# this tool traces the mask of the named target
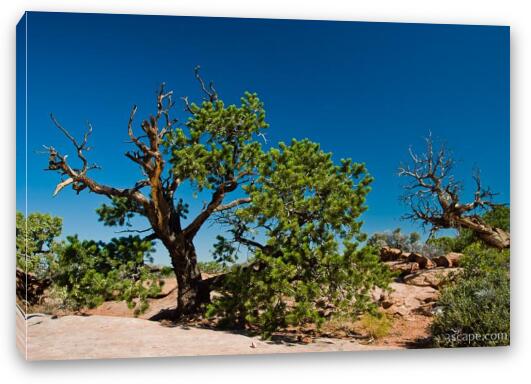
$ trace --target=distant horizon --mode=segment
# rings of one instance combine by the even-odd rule
[[[267,148],[280,142],[308,138],[316,142],[338,162],[341,157],[364,163],[375,180],[367,200],[368,209],[362,216],[364,233],[372,234],[401,227],[405,233],[416,231],[426,236],[420,225],[399,219],[407,210],[399,201],[403,181],[396,176],[400,162],[408,162],[408,147],[423,151],[423,139],[430,131],[435,138],[446,142],[456,158],[455,174],[465,185],[463,200],[472,199],[473,168],[481,168],[483,182],[499,194],[497,202],[510,204],[509,27],[487,26],[219,18],[30,12],[27,17],[28,49],[28,109],[27,114],[28,204],[25,208],[25,116],[17,112],[17,211],[49,213],[63,218],[63,236],[77,234],[83,239],[106,240],[124,235],[98,221],[95,209],[109,199],[82,191],[78,196],[68,188],[54,198],[52,193],[59,179],[57,174],[45,171],[47,156],[39,153],[43,145],[53,145],[74,158],[72,147],[50,120],[51,111],[75,137],[82,137],[87,119],[94,125],[88,161],[98,163],[103,169],[91,173],[96,180],[115,186],[129,186],[141,176],[138,170],[123,154],[127,149],[127,122],[132,104],[139,105],[138,121],[153,111],[155,90],[162,81],[176,93],[175,115],[182,121],[186,117],[179,102],[180,95],[198,101],[199,92],[192,69],[200,64],[205,79],[214,81],[222,99],[228,104],[237,103],[245,91],[256,92],[264,103],[270,127],[267,131]],[[200,261],[210,261],[209,251],[218,231],[207,224],[195,240]],[[154,263],[168,265],[170,260],[163,247],[157,247]],[[200,209],[205,195],[200,194],[194,202],[190,199],[192,215]],[[17,63],[17,77],[26,75],[24,61]],[[24,92],[17,91],[17,105],[25,104]],[[139,219],[136,229],[146,228],[145,220]],[[192,197],[185,185],[182,197]]]

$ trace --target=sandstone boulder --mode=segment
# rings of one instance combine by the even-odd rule
[[[385,246],[381,248],[380,253],[380,257],[382,261],[393,261],[399,259],[400,256],[402,252],[400,249]]]
[[[434,304],[438,297],[438,291],[432,287],[426,286],[417,286],[409,285],[397,282],[391,284],[392,291],[389,293],[383,292],[380,302],[386,312],[393,315],[406,316],[416,313],[420,313],[429,314],[429,310]]]
[[[406,284],[409,285],[438,288],[463,270],[459,268],[433,268],[433,269],[418,271],[412,274],[404,276],[403,279]]]
[[[411,262],[398,260],[396,261],[389,261],[384,263],[393,271],[399,271],[401,275],[405,275],[413,273],[419,270],[419,264],[415,262]]]
[[[449,268],[451,267],[451,261],[445,256],[436,256],[438,257],[434,257],[433,260],[438,267]]]
[[[435,258],[434,260],[438,267],[439,266],[448,268],[451,267],[458,267],[459,265],[459,261],[463,255],[464,254],[455,252],[451,252],[446,255]]]
[[[451,262],[451,266],[454,267],[458,267],[459,265],[460,259],[464,256],[462,253],[452,252],[451,252],[446,255],[446,256]]]
[[[420,269],[430,269],[435,267],[436,265],[431,259],[427,257],[417,253],[410,253],[408,257],[408,261],[418,263]]]

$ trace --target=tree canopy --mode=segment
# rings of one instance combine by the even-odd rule
[[[366,209],[365,200],[372,179],[364,165],[343,159],[338,166],[332,160],[332,155],[321,150],[319,145],[308,140],[293,140],[290,145],[282,143],[265,153],[258,168],[260,176],[246,189],[253,203],[232,213],[219,216],[217,221],[230,226],[232,235],[229,239],[219,236],[216,257],[221,261],[235,259],[240,245],[249,248],[253,255],[247,264],[235,268],[230,272],[222,289],[223,294],[209,307],[209,313],[220,315],[229,324],[256,326],[267,336],[279,327],[309,323],[320,324],[326,319],[336,315],[355,317],[361,313],[372,308],[369,292],[373,286],[387,287],[391,275],[371,248],[357,249],[359,241],[366,237],[360,231],[362,223],[359,216]]]
[[[319,309],[325,301],[337,312],[357,313],[369,307],[369,290],[376,285],[386,287],[389,280],[387,269],[379,264],[372,248],[357,249],[362,239],[360,215],[366,210],[365,201],[372,179],[363,164],[345,158],[336,165],[331,154],[323,151],[318,144],[306,139],[279,144],[266,151],[261,147],[266,141],[264,131],[268,128],[263,104],[255,93],[245,92],[238,105],[223,103],[212,83],[206,84],[196,67],[195,74],[204,98],[198,104],[182,97],[188,118],[181,123],[172,117],[173,93],[162,85],[157,94],[156,112],[140,122],[142,135],[135,134],[134,123],[138,107],[133,106],[126,131],[134,148],[124,154],[140,169],[142,176],[131,188],[119,188],[99,183],[88,174],[99,166],[89,163],[86,155],[92,127],[90,123],[82,140],[78,141],[52,116],[55,125],[73,144],[82,167],[77,169],[53,147],[49,146],[49,169],[57,172],[64,178],[56,187],[55,194],[70,184],[77,193],[86,189],[111,199],[97,210],[104,225],[127,226],[134,215],[144,216],[150,222],[144,240],[160,240],[168,252],[178,282],[177,315],[194,315],[209,301],[211,289],[223,290],[222,297],[211,306],[211,312],[230,319],[235,313],[240,323],[259,326],[268,332],[287,323],[320,321],[324,318]],[[219,263],[231,264],[236,260],[242,247],[249,251],[249,261],[220,277],[203,281],[198,266],[194,237],[208,220],[228,228],[232,236],[225,238],[219,235],[214,254]],[[200,192],[210,194],[210,199],[194,217],[189,217],[189,202]],[[231,313],[229,302],[237,295],[241,305]],[[192,187],[191,197],[181,187],[185,182]]]

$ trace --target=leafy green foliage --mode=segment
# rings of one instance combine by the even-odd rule
[[[499,228],[505,231],[510,232],[510,207],[505,205],[497,205],[482,215],[484,221],[489,225],[496,228]]]
[[[275,331],[290,325],[297,326],[311,323],[321,326],[328,317],[339,315],[355,319],[358,315],[367,311],[375,312],[376,308],[370,298],[370,289],[375,286],[387,287],[390,280],[390,273],[379,261],[378,257],[367,247],[359,251],[348,250],[343,254],[327,255],[311,270],[306,263],[298,265],[292,261],[293,253],[286,258],[267,256],[260,252],[251,264],[262,266],[258,268],[238,265],[228,275],[220,297],[209,306],[207,316],[220,315],[222,319],[221,324],[227,326],[248,327],[259,330],[266,339]]]
[[[153,249],[152,243],[135,236],[112,239],[109,243],[99,242],[88,240],[81,240],[76,236],[69,236],[66,241],[60,246],[53,268],[54,272],[53,281],[56,286],[65,289],[66,305],[74,309],[79,309],[83,307],[95,307],[107,300],[126,300],[130,308],[137,306],[134,313],[138,314],[148,309],[147,299],[159,293],[160,289],[158,278],[145,263]]]
[[[105,225],[112,226],[120,226],[129,225],[129,221],[134,217],[134,212],[136,207],[134,202],[130,199],[118,197],[112,197],[110,206],[104,203],[103,205],[95,210],[99,216],[99,220],[104,222]]]
[[[48,214],[38,213],[30,213],[26,219],[23,213],[17,211],[16,218],[16,261],[17,267],[23,270],[34,274],[39,278],[49,277],[50,262],[53,256],[53,251],[56,245],[56,238],[61,234],[62,226],[62,219]]]
[[[453,283],[444,288],[438,302],[439,312],[435,317],[432,327],[432,332],[435,345],[442,347],[495,346],[509,344],[510,321],[510,295],[509,254],[508,250],[499,251],[485,246],[479,243],[475,243],[465,249],[465,255],[461,261],[464,271]]]
[[[461,229],[457,236],[453,237],[449,236],[445,236],[437,238],[428,239],[428,243],[444,251],[444,253],[452,252],[456,252],[463,253],[466,248],[477,241],[477,240],[473,232],[467,229]]]
[[[247,264],[235,266],[228,275],[220,297],[209,307],[208,314],[221,316],[225,324],[255,327],[266,337],[279,328],[310,323],[321,325],[327,316],[342,313],[354,317],[363,312],[374,308],[369,295],[370,289],[375,286],[387,287],[391,274],[381,262],[372,247],[366,247],[359,250],[357,241],[365,240],[360,230],[362,222],[357,219],[365,209],[365,200],[372,177],[366,173],[365,165],[342,159],[340,166],[333,163],[331,154],[323,152],[318,145],[307,140],[293,141],[288,145],[282,143],[262,156],[258,165],[258,179],[244,188],[253,201],[249,205],[238,209],[224,220],[232,226],[232,239],[219,238],[217,250],[219,259],[235,259],[240,245],[249,247],[254,254]],[[266,239],[264,245],[257,242],[256,237]]]
[[[170,162],[172,166],[172,173],[181,180],[187,180],[200,191],[204,189],[213,189],[237,175],[252,171],[256,166],[261,153],[261,147],[255,136],[269,126],[265,121],[265,113],[262,103],[256,95],[247,92],[241,99],[240,106],[232,105],[226,106],[222,100],[205,101],[198,105],[194,103],[190,104],[189,108],[192,115],[186,123],[185,128],[177,128],[166,134],[164,143],[165,151],[170,154]]]
[[[166,277],[172,276],[174,273],[174,271],[172,267],[168,266],[161,266],[159,270],[156,272],[161,278]]]

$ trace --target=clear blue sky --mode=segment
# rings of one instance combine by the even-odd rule
[[[108,239],[117,235],[114,228],[103,227],[94,211],[106,198],[84,192],[77,196],[69,189],[52,199],[52,192],[58,179],[56,174],[43,171],[47,162],[46,156],[38,153],[42,144],[53,145],[75,157],[69,144],[48,119],[51,111],[77,138],[82,136],[87,119],[94,125],[90,158],[104,168],[92,174],[100,182],[128,187],[140,174],[122,154],[127,150],[127,121],[132,104],[139,104],[138,117],[153,112],[155,90],[163,80],[177,95],[200,96],[193,74],[194,65],[201,64],[205,78],[213,79],[225,102],[236,103],[245,90],[257,92],[265,103],[269,124],[268,138],[270,143],[306,137],[318,142],[337,159],[348,157],[366,164],[375,181],[368,199],[369,210],[364,214],[364,231],[370,233],[400,226],[408,230],[421,229],[399,219],[406,209],[398,201],[401,190],[397,170],[398,164],[406,159],[409,145],[419,147],[430,130],[436,138],[444,139],[453,150],[458,161],[458,173],[470,187],[472,169],[477,166],[481,167],[484,182],[500,193],[499,201],[509,202],[510,189],[509,120],[509,27],[270,20],[46,13],[29,13],[27,17],[28,56],[28,212],[46,212],[63,217],[65,234],[77,233],[83,238]],[[17,209],[24,211],[24,91],[19,88],[17,97]],[[206,226],[195,241],[201,259],[206,261],[217,229]],[[24,78],[24,60],[17,62],[17,77]],[[155,260],[167,263],[165,252],[159,248]],[[202,204],[202,196],[191,206],[194,213]],[[22,35],[17,44],[17,53],[23,53]],[[180,107],[176,109],[177,117],[185,118]]]

